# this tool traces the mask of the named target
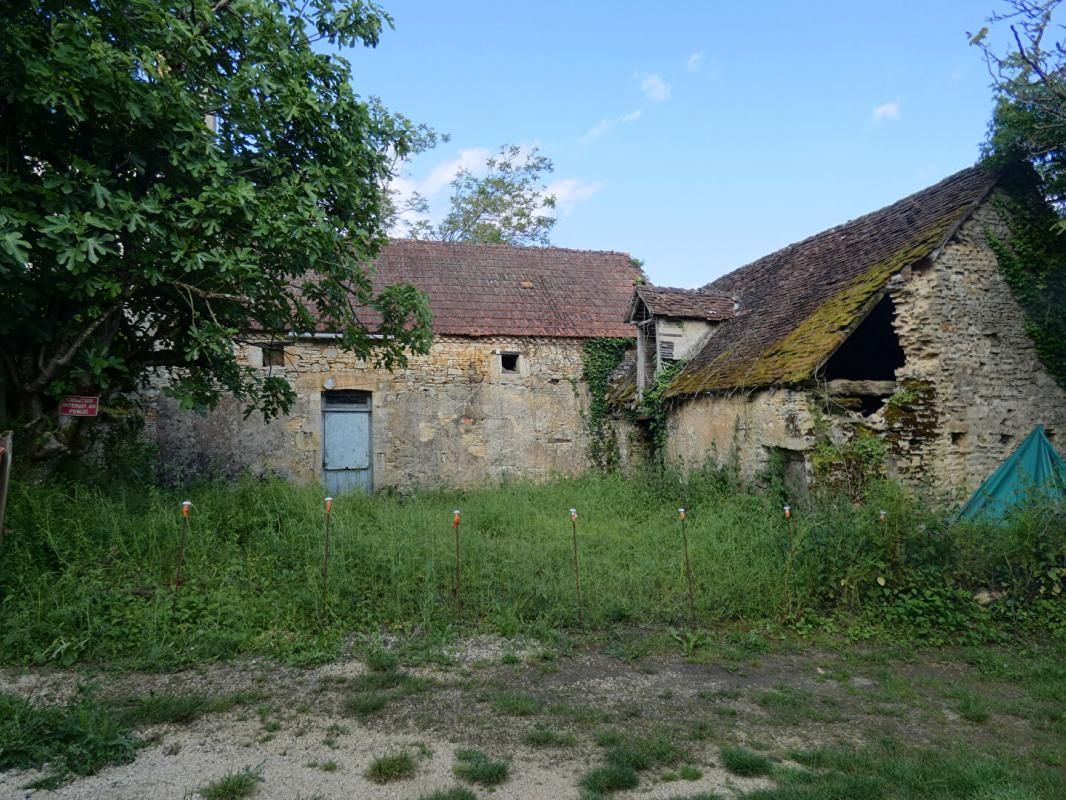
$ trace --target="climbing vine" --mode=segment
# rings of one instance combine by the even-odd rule
[[[1045,204],[1033,187],[1016,178],[1005,183],[1007,191],[997,195],[996,204],[1007,219],[1010,232],[1009,240],[1005,241],[989,233],[989,243],[997,258],[999,269],[1025,313],[1026,331],[1034,342],[1039,358],[1060,385],[1066,388],[1066,234],[1063,230],[1064,221]]]
[[[657,373],[654,385],[644,392],[639,405],[640,412],[646,417],[653,458],[658,461],[662,460],[667,438],[667,416],[666,391],[675,377],[684,367],[687,362],[679,360],[665,366]]]
[[[582,353],[582,378],[588,388],[590,399],[589,405],[584,415],[589,437],[589,456],[593,465],[608,471],[618,466],[619,456],[617,445],[609,425],[610,407],[608,396],[611,375],[621,363],[627,350],[634,345],[632,340],[624,338],[597,337],[585,341]]]

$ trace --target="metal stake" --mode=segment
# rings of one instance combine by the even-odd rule
[[[577,612],[579,625],[583,623],[583,618],[581,588],[579,560],[576,530],[577,511],[576,508],[570,508],[570,514],[572,525],[573,554],[576,586]]]
[[[783,509],[786,525],[788,541],[788,551],[786,565],[785,585],[787,610],[790,615],[792,611],[791,580],[794,550],[793,545],[792,510],[790,505],[785,505]]]
[[[687,541],[686,518],[686,513],[684,508],[678,508],[683,540],[684,558],[687,578],[690,612],[693,626],[696,627],[696,614],[694,596],[694,584],[690,561]]]

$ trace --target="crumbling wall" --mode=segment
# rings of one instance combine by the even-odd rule
[[[796,452],[808,451],[814,447],[816,424],[808,393],[784,388],[770,388],[748,393],[743,392],[727,395],[706,395],[675,404],[669,415],[666,454],[668,462],[686,469],[696,469],[708,462],[737,468],[742,476],[752,479],[768,466],[774,449]]]
[[[1041,364],[1031,339],[1025,332],[1024,314],[999,271],[995,255],[986,242],[989,231],[1003,239],[1010,235],[992,201],[980,207],[930,265],[906,271],[890,285],[897,310],[895,326],[908,359],[899,373],[901,402],[890,404],[881,416],[901,474],[908,479],[960,497],[971,492],[1005,459],[1039,422],[1045,425],[1053,442],[1066,430],[1066,394]]]
[[[580,380],[582,339],[438,337],[427,356],[413,356],[407,368],[391,372],[373,367],[338,349],[333,342],[304,340],[286,344],[284,374],[297,391],[298,400],[289,415],[266,424],[258,414],[244,421],[236,404],[229,400],[207,417],[179,410],[174,402],[158,395],[153,401],[149,428],[160,447],[164,467],[173,477],[208,472],[230,475],[243,471],[273,473],[304,482],[320,480],[322,460],[322,393],[329,390],[371,391],[374,487],[464,486],[516,477],[540,479],[557,474],[575,474],[587,468],[587,438],[581,413],[588,399]],[[499,351],[520,354],[516,372],[503,371]],[[245,347],[241,359],[254,366],[262,364],[259,348]]]
[[[850,384],[856,381],[813,381],[805,390],[780,388],[692,398],[677,404],[670,415],[667,455],[675,463],[691,469],[710,459],[724,465],[735,464],[744,476],[751,477],[767,466],[775,449],[804,454],[810,472],[810,454],[820,441],[840,445],[850,440],[860,428],[885,439],[887,473],[950,500],[967,496],[1006,458],[1037,423],[1044,424],[1053,442],[1066,440],[1066,394],[1038,360],[1033,342],[1026,333],[1023,313],[999,271],[995,256],[986,241],[989,231],[1002,238],[1009,235],[992,202],[981,206],[946,246],[927,263],[903,270],[887,284],[895,310],[892,325],[906,356],[890,396],[881,390],[878,409],[852,410],[832,394],[833,383]]]

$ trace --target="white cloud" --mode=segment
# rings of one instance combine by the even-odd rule
[[[449,185],[459,171],[463,169],[475,174],[479,174],[485,172],[485,163],[491,154],[487,150],[480,148],[468,148],[460,151],[457,158],[444,161],[435,166],[426,178],[415,186],[416,190],[428,198],[433,197]]]
[[[599,192],[605,187],[599,182],[588,182],[578,178],[565,178],[550,183],[547,187],[547,194],[554,196],[556,201],[556,210],[562,215],[567,215],[580,203],[586,201]]]
[[[872,121],[875,125],[885,121],[894,121],[899,119],[901,114],[901,105],[899,99],[881,104],[874,108],[872,114]]]
[[[642,116],[642,110],[636,110],[621,116],[613,118],[605,118],[601,120],[578,139],[579,144],[587,144],[598,138],[617,125],[634,122]]]
[[[700,69],[704,56],[703,52],[695,52],[688,56],[686,63],[686,69],[690,72],[696,72]]]
[[[648,100],[658,103],[669,99],[671,90],[670,85],[663,80],[658,74],[642,73],[638,72],[633,76],[640,80],[640,88]]]

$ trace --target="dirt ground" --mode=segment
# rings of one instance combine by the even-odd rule
[[[229,773],[251,767],[263,776],[255,796],[264,800],[415,799],[462,784],[452,772],[457,749],[474,748],[510,763],[510,779],[494,789],[471,786],[479,798],[578,798],[580,776],[603,763],[603,738],[611,733],[668,738],[687,754],[681,763],[642,772],[639,788],[611,795],[619,799],[687,797],[709,792],[729,799],[770,783],[767,778],[739,778],[722,767],[721,746],[739,745],[788,764],[790,752],[839,742],[858,745],[884,735],[918,744],[939,742],[947,736],[979,749],[990,743],[1028,747],[1027,721],[997,712],[977,722],[959,716],[957,687],[973,685],[994,693],[997,703],[1009,703],[1011,687],[982,685],[966,663],[943,656],[905,656],[858,648],[852,654],[793,645],[767,646],[755,638],[714,646],[661,632],[554,646],[484,637],[463,640],[435,662],[399,668],[418,681],[388,693],[383,709],[360,716],[348,701],[369,669],[358,657],[304,670],[256,660],[160,674],[102,672],[91,678],[101,700],[170,695],[242,696],[230,710],[205,715],[186,724],[154,724],[136,730],[144,745],[133,762],[75,780],[54,791],[23,789],[44,772],[0,772],[0,798],[114,798],[199,798],[198,790]],[[81,672],[0,670],[0,688],[46,704],[70,699],[87,677]],[[379,785],[364,776],[373,758],[402,750],[414,755],[418,766],[412,778]],[[555,742],[531,744],[527,736],[549,730]],[[683,763],[691,768],[686,781],[678,774]]]

